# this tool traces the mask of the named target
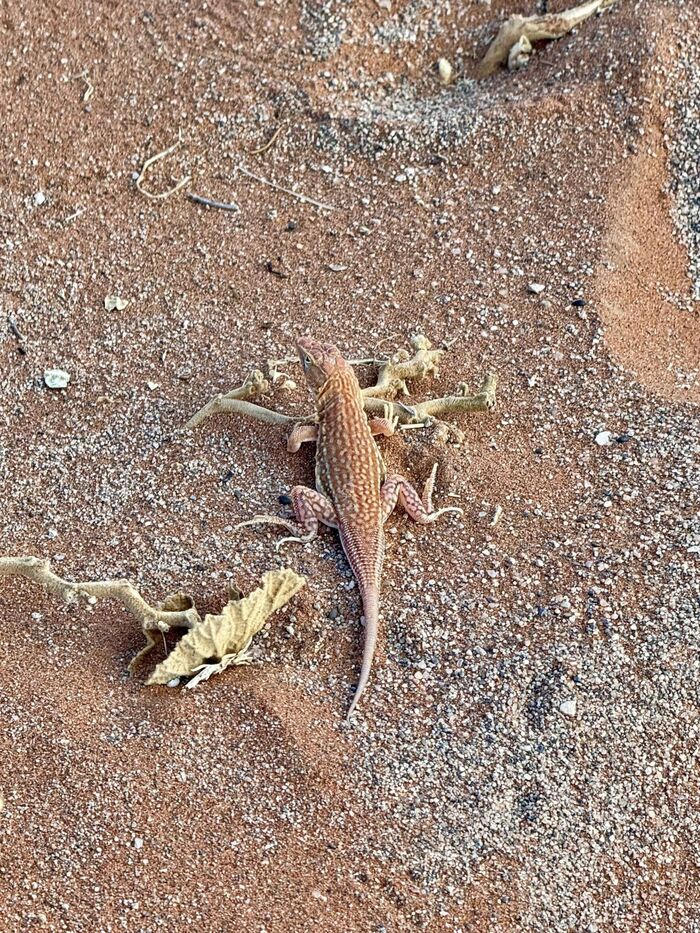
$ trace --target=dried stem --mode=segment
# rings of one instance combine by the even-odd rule
[[[187,193],[187,199],[194,203],[213,208],[228,211],[240,212],[240,207],[234,202],[222,202],[204,197],[193,193]]]
[[[283,121],[275,130],[268,141],[260,147],[250,150],[249,149],[250,154],[255,155],[263,154],[273,146],[277,140],[280,134],[287,124]]]
[[[594,14],[612,5],[617,0],[587,0],[589,1],[559,13],[527,17],[517,14],[511,16],[501,27],[479,65],[478,73],[481,78],[492,74],[503,64],[509,61],[510,52],[521,43],[518,53],[511,58],[511,63],[522,65],[531,50],[531,43],[540,40],[560,38]]]
[[[34,557],[1,557],[0,562],[0,576],[21,576],[39,584],[52,594],[60,596],[69,604],[82,598],[91,604],[100,599],[116,599],[140,622],[145,633],[155,629],[166,632],[172,627],[191,628],[200,621],[200,616],[193,606],[171,610],[150,606],[127,579],[115,580],[70,582],[53,573],[50,561]]]
[[[192,429],[215,414],[222,413],[234,413],[243,415],[257,420],[275,423],[293,423],[295,419],[282,414],[251,403],[245,400],[264,394],[269,388],[269,384],[263,373],[258,370],[253,370],[241,386],[225,394],[218,395],[209,402],[190,419],[185,426],[185,430]]]
[[[260,183],[279,191],[287,194],[300,201],[322,209],[331,211],[339,209],[336,207],[316,200],[304,194],[285,187],[271,181],[261,176],[256,175],[240,164],[237,170],[244,175]]]
[[[375,384],[363,390],[364,409],[368,414],[395,419],[401,427],[422,425],[446,413],[489,411],[495,406],[497,378],[488,373],[477,395],[468,395],[465,383],[460,384],[455,394],[410,405],[397,401],[394,397],[399,394],[408,395],[406,380],[423,378],[437,374],[437,366],[445,350],[432,348],[430,342],[421,334],[410,339],[414,353],[412,357],[406,350],[400,351],[387,360],[355,361],[361,363],[373,363],[379,368]],[[217,413],[230,413],[269,423],[288,425],[313,423],[315,419],[313,413],[297,418],[252,403],[246,400],[267,391],[270,385],[262,373],[256,370],[252,372],[244,384],[225,395],[218,395],[193,416],[184,427],[190,429]]]
[[[405,350],[399,351],[386,361],[375,361],[379,369],[375,385],[363,389],[362,393],[365,398],[395,398],[398,394],[409,395],[406,380],[411,379],[422,379],[429,375],[437,375],[439,362],[444,353],[442,349],[432,349],[429,341],[422,335],[416,335],[409,340],[414,351],[413,357]]]
[[[190,176],[183,177],[171,188],[164,192],[158,193],[150,192],[143,187],[143,183],[147,170],[157,161],[165,158],[173,153],[181,146],[183,141],[180,133],[178,139],[173,145],[149,158],[144,163],[140,173],[136,180],[136,188],[143,194],[150,199],[155,200],[162,200],[174,194],[190,181]]]

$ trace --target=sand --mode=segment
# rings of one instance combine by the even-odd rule
[[[6,4],[0,22],[4,126],[0,141],[0,472],[3,494],[1,554],[48,556],[67,578],[129,577],[152,602],[184,588],[207,610],[222,606],[230,581],[248,592],[271,566],[292,566],[309,584],[258,638],[261,662],[227,671],[192,691],[144,686],[154,659],[131,677],[126,667],[143,642],[138,626],[115,604],[63,606],[26,581],[1,581],[0,929],[72,931],[534,931],[662,931],[699,929],[698,678],[700,664],[699,363],[695,155],[699,30],[692,3],[624,1],[564,39],[538,47],[525,71],[474,81],[475,62],[506,14],[532,11],[512,2],[392,2],[390,11],[369,0],[114,3]],[[184,434],[180,428],[209,398],[240,383],[252,366],[291,356],[296,332],[333,340],[352,359],[400,348],[417,331],[448,347],[438,379],[411,386],[419,399],[498,373],[496,412],[455,419],[464,440],[414,430],[380,442],[388,465],[419,484],[438,461],[437,505],[460,503],[465,513],[419,529],[398,513],[389,524],[380,639],[373,675],[352,727],[343,723],[359,667],[361,628],[357,591],[334,532],[275,555],[275,531],[232,527],[258,511],[286,512],[277,497],[313,477],[313,450],[287,454],[284,429],[220,416]],[[266,404],[294,414],[309,410],[301,372],[291,361],[283,366],[297,388],[277,386]],[[146,190],[162,193],[188,175],[187,185],[167,199],[148,199],[134,185],[145,160],[178,141],[183,145],[147,172]],[[239,167],[335,208],[316,208],[239,172]],[[240,212],[209,209],[186,199],[186,192],[240,205]],[[53,367],[71,374],[66,390],[48,390],[42,374]],[[451,60],[458,80],[442,88],[434,66],[440,55]],[[129,301],[122,310],[104,308],[109,295]]]

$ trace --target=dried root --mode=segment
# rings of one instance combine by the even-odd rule
[[[425,336],[417,335],[411,338],[412,354],[402,349],[386,360],[359,361],[374,364],[378,370],[375,384],[362,390],[364,407],[367,414],[395,420],[399,427],[421,427],[432,423],[441,416],[448,413],[489,411],[495,406],[497,378],[488,373],[477,395],[468,395],[465,383],[461,383],[454,395],[432,399],[413,405],[405,404],[395,398],[400,395],[408,396],[407,380],[424,378],[437,375],[439,363],[445,351],[433,348]],[[269,383],[260,371],[254,371],[243,386],[225,395],[217,396],[192,417],[184,428],[193,428],[212,415],[223,412],[237,414],[270,423],[285,424],[308,424],[315,420],[313,414],[297,418],[247,402],[245,399],[267,391]],[[453,428],[452,433],[458,435],[458,431]]]
[[[293,423],[296,419],[251,403],[247,400],[266,393],[269,389],[269,383],[261,371],[253,370],[241,386],[226,393],[217,396],[209,402],[190,419],[185,426],[185,430],[192,429],[215,414],[224,413],[231,413],[240,414],[257,420],[283,424]]]
[[[50,562],[36,557],[2,557],[0,561],[0,576],[20,576],[42,585],[49,593],[62,597],[68,604],[81,599],[92,605],[100,599],[113,599],[121,603],[124,607],[140,624],[148,644],[131,662],[130,669],[155,643],[152,633],[156,631],[167,632],[172,628],[191,628],[202,621],[191,599],[180,593],[170,597],[156,607],[149,605],[127,579],[115,580],[75,582],[67,581],[53,573]]]
[[[483,78],[492,74],[502,65],[507,63],[511,70],[522,67],[529,61],[533,42],[560,38],[598,12],[612,5],[617,0],[589,0],[586,2],[557,14],[548,14],[527,17],[517,14],[510,17],[501,27],[497,35],[490,45],[479,66],[478,75]]]

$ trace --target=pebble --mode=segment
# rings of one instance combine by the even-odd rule
[[[562,714],[569,717],[575,717],[577,712],[577,703],[576,699],[571,699],[565,701],[560,704],[559,709]]]
[[[36,207],[43,205],[46,201],[46,195],[41,191],[37,191],[33,197],[33,202]]]
[[[109,311],[116,310],[120,311],[125,309],[128,305],[129,301],[118,296],[115,295],[105,296],[104,303],[105,309]]]
[[[545,289],[545,285],[537,282],[533,282],[528,285],[529,291],[534,294],[541,294]]]
[[[437,63],[439,76],[441,84],[447,86],[452,82],[453,74],[452,64],[445,58],[440,58]]]
[[[60,369],[46,369],[43,374],[44,384],[51,389],[64,389],[69,385],[71,377],[67,371]]]
[[[612,432],[605,430],[598,433],[595,437],[595,443],[600,446],[607,446],[611,444],[613,439]]]

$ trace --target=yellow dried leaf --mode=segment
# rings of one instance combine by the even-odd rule
[[[167,683],[175,678],[192,676],[212,658],[226,663],[220,669],[236,662],[245,652],[252,638],[263,626],[270,615],[285,605],[304,585],[305,579],[289,569],[267,572],[262,579],[262,586],[243,599],[228,602],[220,615],[210,614],[186,633],[166,659],[157,666],[147,682],[150,685]]]

